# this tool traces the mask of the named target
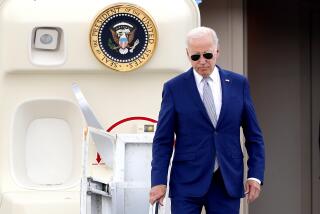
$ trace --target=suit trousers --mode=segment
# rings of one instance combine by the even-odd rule
[[[207,193],[202,197],[171,197],[171,214],[200,214],[203,206],[204,206],[207,214],[239,214],[240,202],[240,198],[234,198],[229,196],[226,190],[220,170],[218,169],[214,174],[210,187]]]

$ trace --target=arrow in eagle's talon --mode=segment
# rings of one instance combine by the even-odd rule
[[[130,50],[131,54],[135,48],[139,43],[139,39],[137,39],[134,43],[134,44]]]

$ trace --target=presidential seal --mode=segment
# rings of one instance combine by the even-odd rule
[[[104,9],[95,19],[91,28],[90,35],[90,46],[96,58],[102,63],[108,67],[116,71],[127,72],[138,68],[145,64],[152,56],[155,50],[157,43],[157,31],[155,23],[149,14],[138,6],[131,4],[116,4]]]

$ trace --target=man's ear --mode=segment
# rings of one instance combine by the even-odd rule
[[[218,48],[216,52],[217,52],[216,58],[217,57],[218,58],[220,54],[220,52]]]
[[[186,53],[189,58],[189,53],[187,47],[186,49]]]

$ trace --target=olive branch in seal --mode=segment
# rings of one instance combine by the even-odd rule
[[[119,49],[118,48],[118,47],[114,45],[114,44],[110,38],[109,37],[108,43],[108,47],[113,50]]]

